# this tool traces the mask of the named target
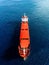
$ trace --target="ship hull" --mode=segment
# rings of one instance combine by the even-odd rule
[[[20,56],[21,56],[25,61],[27,57],[28,57],[30,53],[30,41],[29,28],[28,21],[23,21],[21,22],[20,35],[20,43],[18,47]]]

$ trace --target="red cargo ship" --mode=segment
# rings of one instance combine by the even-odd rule
[[[20,31],[20,43],[18,47],[20,57],[21,56],[25,61],[28,56],[29,56],[30,52],[30,41],[29,28],[28,22],[28,18],[24,13],[24,16],[22,16],[22,19]]]

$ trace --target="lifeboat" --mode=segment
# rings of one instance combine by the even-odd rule
[[[18,47],[19,53],[20,56],[25,60],[26,60],[30,53],[30,41],[29,28],[28,22],[28,18],[24,13],[24,17],[23,15],[21,19],[22,20],[20,28],[20,43]]]

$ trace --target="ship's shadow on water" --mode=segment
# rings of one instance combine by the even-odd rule
[[[20,21],[18,22],[14,22],[16,26],[15,27],[12,37],[10,43],[10,47],[9,45],[8,49],[6,49],[4,54],[3,59],[6,60],[19,59],[20,57],[18,51],[19,40],[19,36],[20,26]],[[12,24],[12,23],[13,22],[9,23]]]

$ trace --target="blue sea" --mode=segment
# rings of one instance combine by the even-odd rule
[[[49,0],[0,0],[0,65],[49,65]],[[29,19],[28,23],[29,22],[30,37],[30,41],[31,39],[30,44],[30,55],[25,62],[22,58],[19,57],[18,51],[17,47],[18,48],[19,41],[19,37],[20,29],[21,18],[24,14],[25,12]]]

